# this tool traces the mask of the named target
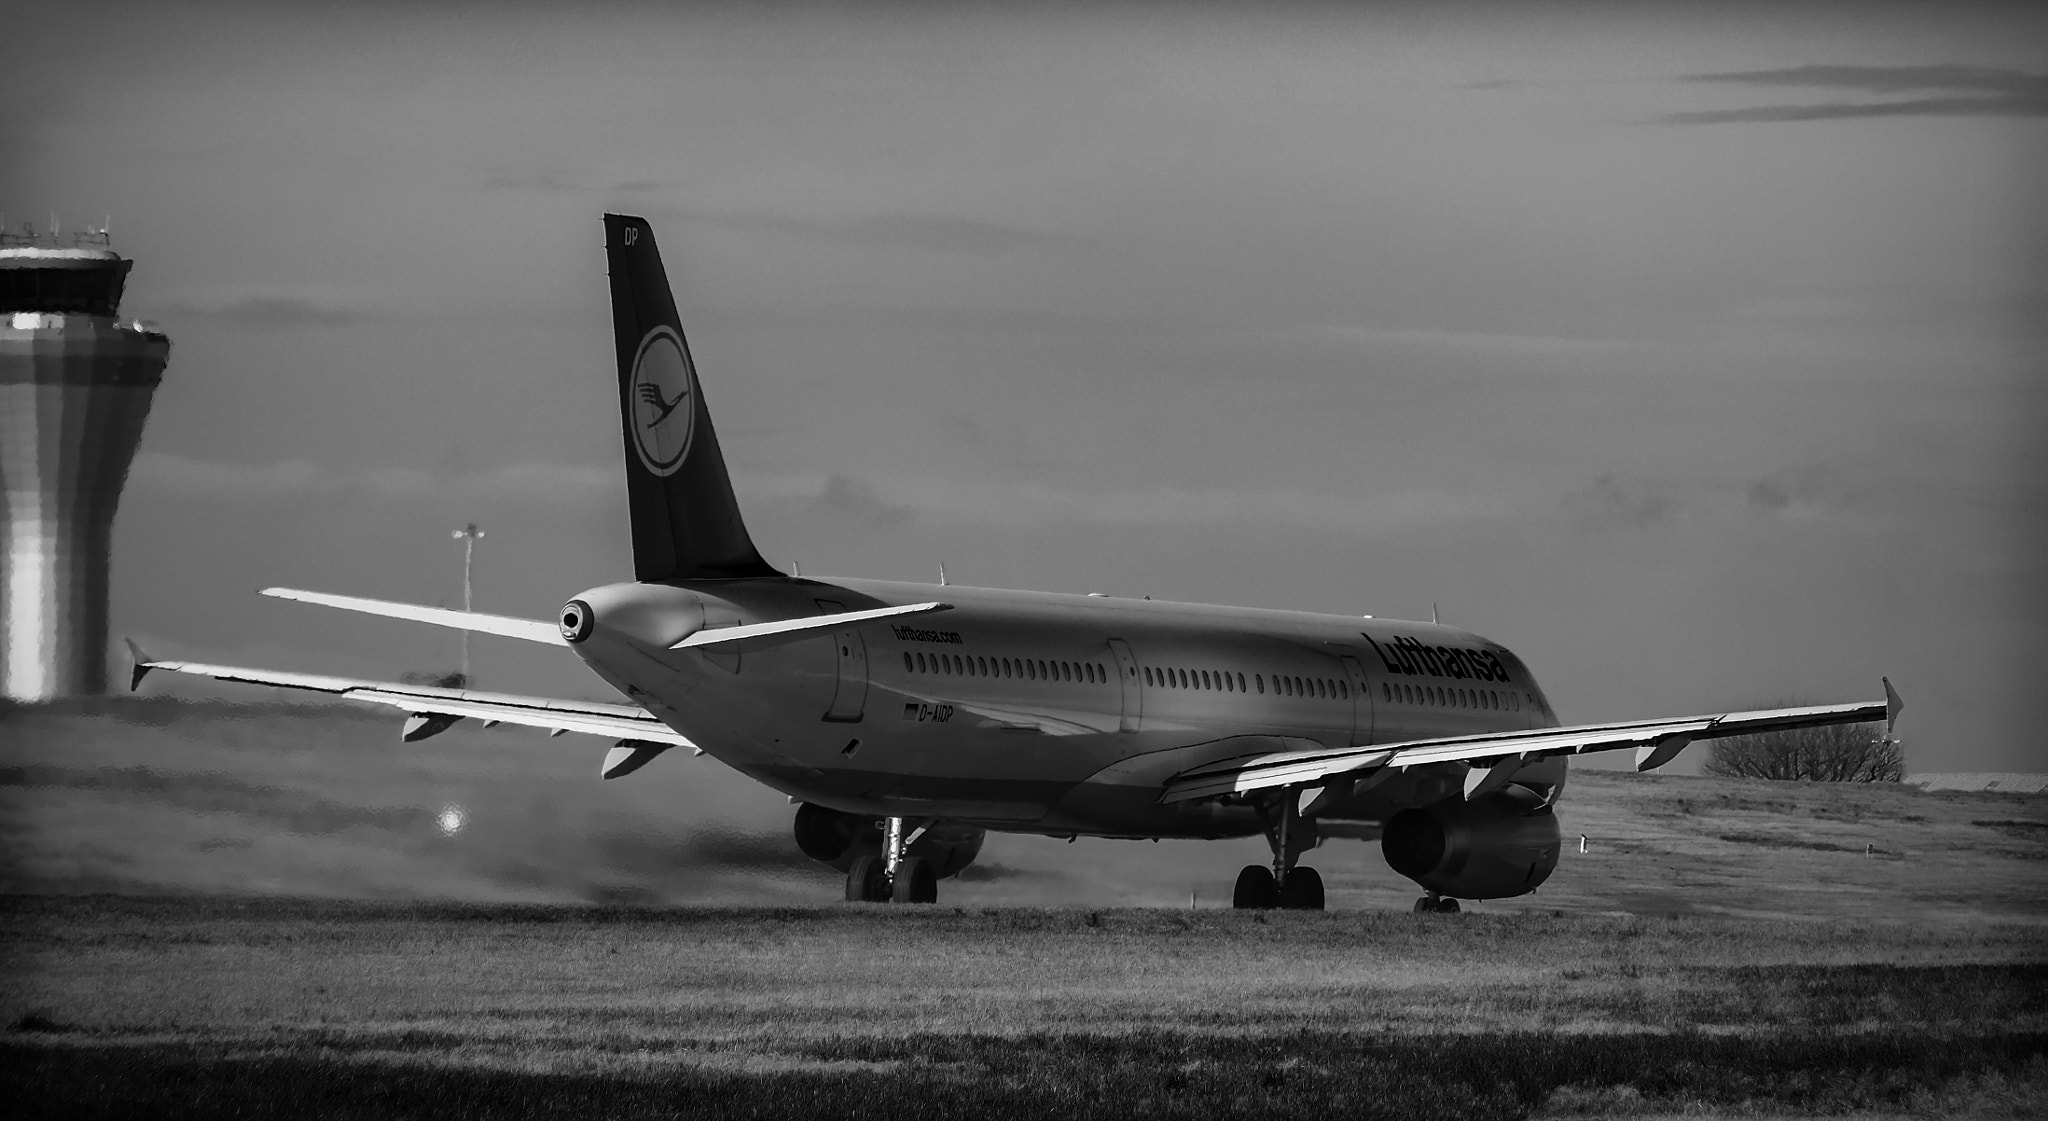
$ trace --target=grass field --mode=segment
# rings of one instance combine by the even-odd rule
[[[19,708],[0,715],[0,1041],[0,1098],[10,1116],[512,1116],[1001,1117],[2048,1116],[2048,799],[1578,772],[1560,812],[1570,843],[1556,875],[1537,895],[1440,917],[1406,913],[1413,892],[1364,844],[1331,843],[1312,857],[1331,885],[1329,914],[1241,914],[1219,909],[1237,865],[1265,859],[1262,842],[1144,844],[991,837],[981,862],[927,910],[836,904],[837,877],[794,853],[783,799],[706,760],[670,757],[618,783],[595,779],[601,746],[459,729],[420,746],[396,743],[395,722],[354,711],[143,700]]]
[[[2033,925],[1999,923],[1968,934],[1911,925],[1573,915],[1241,914],[1219,911],[854,907],[657,909],[223,900],[8,897],[0,929],[6,964],[4,1097],[35,1117],[316,1113],[331,1116],[555,1115],[573,1108],[614,1116],[1275,1116],[1655,1116],[1673,1113],[2042,1116],[2048,1103],[2048,957]]]
[[[840,897],[839,876],[796,852],[785,798],[708,759],[673,752],[623,780],[598,780],[603,741],[461,726],[418,745],[398,742],[398,718],[354,707],[196,702],[142,696],[0,710],[0,892],[240,895],[496,902],[741,905],[806,904]],[[2004,919],[2048,924],[2048,797],[1925,792],[1896,785],[1849,787],[1633,774],[1577,768],[1558,812],[1568,843],[1559,869],[1537,894],[1482,909],[1886,920],[1964,927]],[[1221,906],[1240,865],[1269,860],[1264,840],[1153,843],[992,835],[969,875],[943,885],[941,901],[966,905]],[[1387,869],[1375,845],[1335,840],[1312,854],[1336,909],[1406,909],[1417,889]],[[438,822],[457,807],[462,828],[448,833]]]

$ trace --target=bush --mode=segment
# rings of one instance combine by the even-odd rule
[[[1727,737],[1710,742],[1703,771],[1716,776],[1828,782],[1899,782],[1904,774],[1903,752],[1897,740],[1884,737],[1873,725],[1833,725]]]

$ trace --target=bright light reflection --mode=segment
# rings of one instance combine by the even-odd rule
[[[450,804],[443,808],[438,817],[438,824],[444,835],[453,836],[462,829],[466,821],[466,811],[459,805]]]

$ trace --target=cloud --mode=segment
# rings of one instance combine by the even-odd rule
[[[237,325],[283,329],[345,326],[355,324],[371,317],[369,312],[358,309],[322,305],[309,300],[289,297],[257,296],[211,306],[175,305],[166,313],[209,319]]]
[[[1748,509],[1787,519],[1804,519],[1818,516],[1829,511],[1842,511],[1852,504],[1855,497],[1834,472],[1818,466],[1787,467],[1757,480],[1744,493],[1744,503]]]
[[[531,192],[547,193],[580,191],[585,189],[585,185],[574,177],[557,171],[538,171],[521,174],[512,174],[495,176],[485,181],[480,189],[486,191]]]
[[[1678,505],[1666,484],[1649,480],[1622,480],[1608,472],[1565,497],[1564,505],[1585,528],[1646,528],[1671,521],[1677,515]]]
[[[1910,116],[2031,117],[2048,116],[2048,75],[2019,70],[1956,65],[1884,66],[1814,65],[1780,69],[1688,75],[1680,79],[1686,82],[1852,91],[1871,94],[1940,93],[1902,100],[1767,105],[1732,109],[1669,113],[1655,119],[1655,123],[1677,125],[1788,122]]]
[[[1338,326],[1318,329],[1321,334],[1349,342],[1405,347],[1417,349],[1481,351],[1504,354],[1568,354],[1613,351],[1628,348],[1631,344],[1621,340],[1528,335],[1506,333],[1410,328],[1382,328]]]
[[[1198,488],[1063,488],[1036,482],[933,477],[859,482],[851,491],[854,503],[901,509],[921,519],[1010,526],[1047,524],[1221,526],[1262,524],[1311,529],[1375,528],[1434,524],[1511,513],[1511,503],[1498,496],[1415,489],[1355,495],[1288,489]],[[811,511],[832,488],[832,481],[813,475],[742,475],[735,479],[742,501],[791,502]]]
[[[986,255],[1066,241],[1065,235],[976,218],[942,214],[891,212],[818,217],[763,212],[689,210],[677,215],[684,220],[735,229],[830,240],[874,248],[908,248],[932,252]]]
[[[1850,89],[1873,93],[1896,93],[1932,90],[1968,90],[2007,95],[2041,94],[2048,77],[2014,69],[1945,65],[1889,66],[1817,65],[1766,70],[1687,75],[1685,81],[1790,87]]]
[[[811,512],[825,519],[877,529],[892,529],[906,526],[914,519],[915,511],[911,507],[886,501],[880,497],[873,485],[865,480],[835,473],[827,479],[816,498],[808,504]]]
[[[130,475],[132,488],[186,498],[275,498],[356,493],[399,498],[458,496],[475,499],[500,499],[545,502],[577,502],[623,490],[623,475],[615,468],[540,463],[516,464],[463,473],[404,468],[361,470],[338,469],[301,459],[261,464],[221,464],[174,455],[145,452],[136,457]]]

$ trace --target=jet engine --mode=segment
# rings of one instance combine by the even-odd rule
[[[795,814],[793,832],[800,850],[807,856],[845,872],[859,856],[879,854],[882,847],[882,827],[876,815],[847,813],[808,803],[800,803]],[[925,858],[940,878],[951,877],[970,865],[978,854],[985,838],[984,829],[937,821],[906,848],[906,855]]]
[[[1530,893],[1545,881],[1557,865],[1560,852],[1560,829],[1553,813],[1540,796],[1524,787],[1513,786],[1469,802],[1456,797],[1421,808],[1403,809],[1388,820],[1381,838],[1384,857],[1395,871],[1417,882],[1427,891],[1454,898],[1471,899],[1506,898]]]

